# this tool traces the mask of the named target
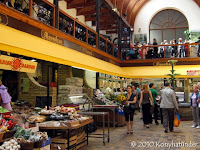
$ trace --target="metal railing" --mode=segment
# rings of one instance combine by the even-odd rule
[[[130,49],[132,50],[122,52],[122,59],[125,60],[134,60],[139,59],[137,60],[146,59],[153,59],[172,58],[193,58],[200,57],[200,43],[186,43],[184,44],[175,44],[157,45],[150,45],[146,46],[146,45],[135,46]]]
[[[121,55],[119,51],[119,47],[101,35],[100,36],[100,41],[98,44],[98,39],[97,32],[96,32],[87,26],[83,24],[76,19],[70,16],[61,10],[59,10],[59,30],[65,33],[66,34],[70,35],[79,40],[95,48],[98,48],[102,51],[116,58],[121,59]],[[47,25],[55,27],[55,5],[46,0],[6,0],[0,1],[1,2],[2,2],[8,6],[13,8],[20,12],[30,16],[35,19]]]

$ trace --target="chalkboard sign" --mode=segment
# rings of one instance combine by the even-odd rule
[[[130,49],[130,29],[128,26],[127,28],[123,28],[121,34],[121,48],[126,48]]]
[[[35,107],[45,108],[43,107],[47,106],[47,96],[36,96],[36,102]],[[51,106],[52,102],[52,98],[50,95],[49,100],[49,106]]]

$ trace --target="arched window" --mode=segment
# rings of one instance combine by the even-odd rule
[[[185,38],[184,31],[188,29],[188,22],[185,16],[180,12],[176,10],[170,9],[165,10],[161,11],[155,15],[151,21],[150,26],[150,35],[149,33],[150,43],[154,42],[153,41],[153,38],[156,38],[159,45],[162,41],[167,40],[169,44],[169,42],[174,39],[178,40],[178,38],[182,38],[184,40]]]

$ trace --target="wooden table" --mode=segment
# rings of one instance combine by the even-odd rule
[[[68,138],[67,136],[68,144],[68,148],[66,149],[71,150],[69,149],[74,147],[74,146],[70,146],[70,132],[71,130],[80,128],[86,126],[94,121],[92,118],[86,120],[82,123],[74,126],[71,126],[63,125],[61,122],[59,126],[48,126],[50,125],[45,126],[42,124],[47,123],[48,125],[48,121],[46,122],[40,123],[39,125],[39,129],[48,130],[56,130],[61,129],[59,130],[64,130],[68,131]],[[86,140],[88,145],[88,131],[87,133],[87,137],[86,135],[87,139],[86,138],[85,142]],[[76,144],[75,146],[76,146],[80,144]],[[57,121],[58,123],[60,122],[58,121]]]
[[[117,105],[93,105],[92,109],[97,109],[95,110],[102,109],[107,109],[112,111],[113,113],[113,127],[115,127],[115,126],[119,121],[119,113],[117,113],[117,119],[118,119],[116,123],[115,116],[115,109],[117,108],[118,110],[119,106]]]

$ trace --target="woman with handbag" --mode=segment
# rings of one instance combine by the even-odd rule
[[[143,85],[143,90],[141,92],[140,102],[139,104],[140,108],[142,104],[143,119],[144,125],[147,128],[149,128],[149,125],[148,124],[152,122],[151,111],[150,113],[151,104],[153,107],[154,103],[151,91],[148,89],[148,85],[146,84]]]
[[[127,92],[126,101],[124,103],[124,113],[126,122],[127,130],[127,134],[129,134],[129,120],[130,122],[130,133],[133,134],[133,119],[135,110],[134,108],[134,104],[135,104],[137,100],[136,98],[136,94],[132,93],[132,88],[129,84],[127,87]]]

